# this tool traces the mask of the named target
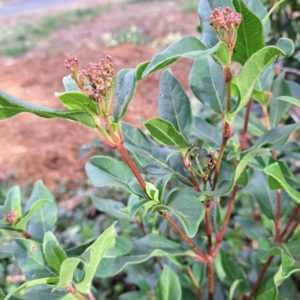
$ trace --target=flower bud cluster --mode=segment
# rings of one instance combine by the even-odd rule
[[[237,34],[237,30],[242,20],[242,18],[241,14],[237,13],[230,8],[231,7],[225,7],[227,8],[223,9],[219,7],[213,10],[210,17],[210,23],[214,28],[221,41],[225,43],[231,51],[233,49],[235,42]]]
[[[214,9],[211,14],[210,21],[210,25],[211,25],[215,28],[223,28],[227,31],[229,32],[231,31],[233,27],[239,26],[242,20],[241,14],[237,13],[230,8],[231,7],[226,7],[225,9],[219,8]]]
[[[8,215],[4,215],[3,218],[4,221],[7,222],[11,223],[15,221],[18,217],[18,213],[17,210],[15,210],[11,211]]]
[[[86,70],[78,71],[78,57],[74,55],[65,60],[65,66],[70,70],[72,77],[77,84],[81,91],[94,101],[102,105],[102,111],[105,112],[111,106],[106,104],[111,100],[113,93],[115,74],[113,63],[113,58],[109,55],[106,56],[106,60],[102,58],[99,63],[90,63],[90,67]]]

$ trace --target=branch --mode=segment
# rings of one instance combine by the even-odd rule
[[[280,235],[279,239],[282,240],[284,236],[288,230],[298,213],[300,209],[300,205],[299,203],[291,216],[288,221],[284,229]]]
[[[190,267],[188,267],[187,270],[187,272],[190,277],[193,284],[195,288],[196,294],[199,300],[203,299],[202,298],[201,293],[201,289],[196,280]]]

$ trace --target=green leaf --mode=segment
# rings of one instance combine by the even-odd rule
[[[236,280],[232,283],[232,284],[230,288],[229,294],[227,300],[232,300],[234,299],[234,295],[236,290],[243,281],[244,280],[238,279]]]
[[[120,300],[152,300],[151,295],[150,297],[146,295],[145,294],[144,292],[140,291],[130,291],[132,292],[127,292],[122,294],[117,298]]]
[[[63,80],[62,81],[66,91],[71,92],[79,92],[81,91],[77,84],[76,83],[73,79],[71,75],[70,75],[63,77]]]
[[[98,104],[86,95],[81,92],[69,91],[62,93],[56,93],[56,97],[60,100],[65,107],[71,110],[80,111],[85,111],[90,114],[93,115],[97,115],[98,113],[97,108]]]
[[[276,150],[282,148],[289,138],[290,135],[296,130],[300,128],[300,124],[291,124],[293,125],[288,125],[282,126],[272,129],[268,131],[258,139],[257,140],[249,150],[250,151],[260,148],[266,148],[270,150]]]
[[[117,74],[115,86],[115,99],[113,111],[115,122],[119,122],[123,117],[125,114],[129,104],[133,97],[136,89],[136,81],[137,83],[136,76],[136,70],[134,69],[123,69]]]
[[[168,48],[154,56],[153,58],[143,73],[142,78],[173,63],[181,57],[187,57],[191,54],[198,53],[201,51],[206,50],[206,47],[196,38],[192,36],[186,36],[178,41],[170,45]]]
[[[30,287],[42,284],[53,284],[57,282],[58,281],[58,277],[47,277],[45,278],[40,278],[35,280],[27,281],[20,286],[12,292],[5,297],[5,300],[9,300],[14,294],[19,292]]]
[[[26,212],[32,209],[34,203],[38,202],[40,200],[48,200],[48,202],[43,204],[32,213],[28,222],[27,229],[28,233],[32,236],[32,238],[38,241],[42,242],[44,238],[45,233],[54,229],[57,219],[57,206],[54,197],[44,185],[41,180],[35,183],[31,196],[26,205]]]
[[[266,229],[258,224],[255,224],[253,220],[245,218],[243,218],[240,216],[235,216],[234,219],[236,223],[236,226],[239,226],[246,237],[247,237],[255,241],[256,241],[263,237],[267,237]]]
[[[79,258],[74,258],[68,258],[63,261],[60,267],[59,280],[57,284],[56,283],[55,288],[68,286],[72,284],[73,277],[76,269],[78,265],[81,261]]]
[[[264,39],[266,40],[269,34],[271,27],[271,23],[269,19],[268,19],[265,21],[263,21],[266,16],[267,16],[268,12],[268,11],[262,2],[263,1],[257,0],[245,0],[245,2],[249,9],[258,16],[261,21],[262,21],[264,34]]]
[[[273,85],[272,98],[269,104],[270,113],[269,114],[270,121],[272,128],[277,127],[278,124],[285,112],[289,109],[290,105],[290,103],[285,101],[278,101],[275,99],[281,96],[290,96],[290,90],[289,86],[285,80],[284,81],[285,74],[283,71],[275,80]]]
[[[265,173],[272,177],[281,184],[282,188],[284,188],[291,198],[295,200],[296,202],[300,202],[300,193],[293,189],[286,181],[283,175],[279,164],[277,162],[273,164],[266,167],[264,170]]]
[[[286,96],[281,96],[277,98],[276,97],[276,101],[284,101],[289,103],[295,105],[300,108],[300,100],[292,97]]]
[[[245,63],[252,55],[265,46],[264,41],[263,26],[260,20],[246,5],[242,0],[233,0],[233,3],[236,9],[236,11],[242,15],[242,21],[238,29],[238,33],[236,41],[234,48],[235,50],[232,56],[233,61],[239,62],[240,64],[244,65]]]
[[[28,213],[15,225],[15,228],[18,229],[25,230],[28,222],[31,217],[35,212],[41,206],[47,203],[50,200],[38,200],[37,202],[33,203],[33,204],[30,209]]]
[[[128,255],[117,257],[104,257],[100,263],[97,269],[96,276],[101,277],[110,277],[115,275],[119,273],[128,265],[139,264],[148,260],[152,257],[169,256],[184,256],[188,254],[192,254],[192,252],[182,249],[180,245],[174,242],[169,240],[163,236],[155,234],[150,234],[142,238],[133,241],[133,246],[131,251]]]
[[[223,64],[227,63],[229,56],[228,48],[224,43],[220,42],[213,47],[208,50],[197,38],[190,36],[186,36],[169,46],[168,48],[154,56],[143,73],[142,77],[145,77],[150,74],[163,68],[164,68],[178,60],[179,58],[184,57],[192,59],[196,59],[210,55],[214,55],[217,60]]]
[[[225,90],[225,85],[222,67],[218,64],[210,57],[205,57],[195,60],[195,61],[189,76],[189,84],[192,91],[198,100],[205,106],[220,114],[220,113],[224,112],[226,103]]]
[[[153,138],[160,143],[164,144],[164,145],[177,147],[179,149],[184,152],[188,150],[188,142],[182,134],[176,130],[173,124],[168,121],[158,118],[150,118],[145,124],[145,126],[150,133]]]
[[[103,212],[108,215],[112,216],[113,218],[120,219],[129,219],[129,215],[122,210],[125,208],[125,205],[121,202],[110,199],[102,199],[98,197],[92,195],[91,198],[97,210]]]
[[[182,292],[180,282],[178,277],[174,271],[167,265],[164,265],[164,268],[159,281],[158,284],[159,293],[160,297],[159,299],[164,300],[171,300],[169,299],[176,300],[181,300]]]
[[[3,212],[3,214],[7,216],[8,215],[14,211],[16,211],[16,218],[12,223],[14,224],[18,222],[22,216],[21,197],[21,192],[19,187],[17,186],[15,186],[8,191],[7,198],[4,203]]]
[[[78,300],[78,298],[74,295],[62,288],[59,288],[54,291],[53,290],[53,285],[45,284],[39,284],[32,287],[31,287],[23,294],[22,295],[20,299],[25,300],[38,300],[42,299],[53,300]]]
[[[168,210],[172,211],[182,224],[185,232],[191,238],[195,236],[198,230],[200,223],[204,216],[204,209],[203,205],[199,200],[193,193],[188,190],[175,190],[168,196],[167,200],[166,205],[159,205],[154,208],[154,211],[163,210]]]
[[[238,164],[235,170],[235,174],[233,180],[225,182],[214,191],[204,191],[200,197],[200,200],[206,200],[210,198],[211,197],[218,197],[226,195],[231,192],[234,186],[237,182],[240,177],[243,173],[247,165],[251,158],[255,156],[260,156],[265,154],[269,151],[265,149],[255,149],[257,150],[246,152],[245,150],[245,154]]]
[[[275,74],[275,70],[274,65],[271,64],[270,66],[265,69],[264,70],[260,75],[256,82],[255,83],[255,90],[263,92],[272,90],[271,89],[271,88]]]
[[[253,88],[255,83],[262,71],[270,65],[276,58],[279,55],[287,56],[287,53],[280,48],[275,46],[267,46],[253,54],[247,61],[241,71],[236,77],[236,83],[240,93],[240,98],[235,108],[228,114],[226,114],[226,120],[230,122],[234,118],[235,114],[245,106],[249,100],[251,96]],[[287,40],[291,47],[293,47],[293,41]]]
[[[140,200],[139,200],[134,204],[131,207],[130,205],[129,215],[131,220],[133,219],[140,208],[145,207],[147,212],[152,206],[157,204],[157,202],[152,200],[152,201],[148,199],[142,199]]]
[[[142,79],[143,73],[147,67],[149,65],[150,61],[146,61],[141,63],[136,67],[135,71],[136,81],[140,81]]]
[[[281,244],[270,241],[264,238],[259,240],[258,247],[258,251],[257,253],[260,260],[264,261],[270,256],[281,255],[281,277],[286,278],[296,271],[300,271],[300,258],[299,247],[300,243],[298,239],[294,241]]]
[[[80,123],[89,127],[94,128],[95,126],[95,122],[93,116],[87,112],[79,111],[58,110],[38,105],[33,104],[19,100],[7,94],[0,90],[0,120],[4,120],[12,117],[20,113],[28,112],[36,115],[43,118],[53,118],[58,117],[56,118],[66,119]]]
[[[242,268],[241,267],[237,262],[237,261],[230,258],[228,254],[224,251],[220,251],[219,257],[216,262],[216,269],[222,268],[222,272],[221,273],[219,269],[217,272],[218,276],[221,281],[222,282],[229,286],[232,286],[236,280],[241,280],[241,281],[238,287],[239,291],[241,294],[245,292],[246,286],[246,275]],[[220,259],[221,263],[217,263]]]
[[[43,250],[45,258],[49,266],[53,268],[59,275],[62,263],[66,260],[67,256],[65,252],[60,246],[56,238],[52,232],[48,231],[45,235],[44,237],[43,246]]]
[[[132,154],[137,162],[146,172],[154,175],[173,174],[181,181],[188,185],[193,185],[186,170],[183,164],[183,160],[180,156],[179,159],[172,157],[167,161],[167,157],[171,152],[171,150],[157,146],[150,142],[143,132],[138,128],[128,124],[122,122],[122,129],[125,141],[125,146]]]
[[[94,243],[86,249],[84,253],[80,257],[80,258],[84,264],[84,268],[85,274],[83,280],[78,283],[75,286],[78,291],[82,293],[87,293],[90,289],[92,281],[96,271],[97,267],[104,256],[108,249],[112,248],[115,244],[116,240],[116,233],[114,227],[115,223],[104,231]]]
[[[222,133],[215,128],[215,127],[211,125],[207,122],[199,117],[194,117],[194,121],[193,134],[195,137],[207,142],[213,147],[221,145],[222,141]]]
[[[172,123],[177,131],[178,131],[188,140],[191,133],[192,127],[192,118],[191,107],[189,99],[187,95],[177,79],[173,75],[169,68],[163,72],[160,80],[160,84],[159,88],[160,94],[158,100],[158,117]]]
[[[214,29],[213,28],[210,24],[210,16],[213,9],[220,7],[224,8],[228,6],[229,7],[233,8],[232,2],[229,0],[204,0],[206,1],[201,0],[199,4],[198,10],[198,14],[201,22],[201,27],[202,31],[201,38],[201,42],[208,48],[215,46],[219,41],[219,39],[216,34]]]
[[[48,265],[46,261],[42,250],[42,246],[36,242],[32,240],[20,239],[16,238],[13,243],[14,254],[18,265],[21,270],[28,280],[37,278],[50,277],[54,277],[58,274]]]
[[[255,171],[247,187],[247,191],[254,197],[258,204],[262,213],[269,219],[271,220],[275,220],[277,212],[276,199],[276,193],[272,191],[269,189],[266,176],[263,175],[263,173]]]
[[[94,186],[100,187],[109,185],[113,185],[124,189],[130,192],[132,192],[128,185],[129,181],[133,179],[134,176],[129,167],[122,162],[110,157],[100,156],[92,157],[86,165],[86,172],[88,177]]]
[[[13,256],[13,250],[11,246],[12,245],[1,245],[0,248],[0,259],[9,258]]]
[[[247,131],[251,134],[258,137],[262,136],[267,130],[266,129],[259,120],[254,114],[250,112],[249,117]],[[245,108],[242,109],[242,110],[238,112],[234,120],[234,128],[242,130],[244,126],[245,114]]]

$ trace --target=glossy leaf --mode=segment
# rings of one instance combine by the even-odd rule
[[[49,277],[53,277],[58,276],[54,269],[51,268],[47,263],[44,256],[42,246],[38,243],[32,240],[20,239],[19,238],[14,240],[13,244],[14,254],[18,265],[22,272],[26,277],[27,280],[38,278]]]
[[[281,96],[290,96],[290,91],[289,86],[284,79],[286,73],[282,72],[275,80],[273,85],[272,98],[269,104],[270,113],[269,114],[270,121],[271,125],[273,128],[277,126],[285,112],[289,109],[290,105],[290,103],[285,101],[278,101],[275,99]]]
[[[194,121],[193,134],[196,137],[202,140],[207,142],[213,147],[221,145],[222,141],[222,133],[215,128],[215,127],[211,125],[207,122],[199,117],[194,117]]]
[[[264,70],[260,75],[256,82],[255,83],[255,90],[261,91],[262,92],[271,90],[271,88],[275,74],[275,70],[274,65],[271,65],[265,69]]]
[[[53,268],[59,275],[62,263],[66,260],[67,256],[65,252],[60,246],[56,238],[53,233],[49,231],[45,234],[43,244],[43,252],[46,260],[49,266]]]
[[[53,285],[45,284],[39,284],[32,287],[31,287],[22,295],[20,299],[25,300],[38,300],[42,299],[53,300],[79,300],[76,296],[62,288],[59,288],[55,290],[53,290]]]
[[[267,130],[266,129],[259,120],[254,114],[250,112],[248,124],[247,131],[251,134],[258,137],[262,136]],[[234,128],[242,130],[244,126],[245,114],[245,109],[242,109],[242,110],[238,112],[234,120]]]
[[[288,43],[284,45],[284,49],[274,46],[267,46],[253,54],[247,61],[241,71],[236,77],[236,83],[240,93],[240,98],[236,106],[232,111],[232,112],[226,115],[227,122],[233,119],[236,113],[244,107],[250,99],[254,85],[259,76],[263,70],[269,66],[276,58],[279,55],[287,56],[293,49],[293,42],[287,39],[283,39]]]
[[[160,93],[158,100],[158,117],[162,119],[166,120],[172,123],[177,131],[178,131],[188,140],[192,129],[192,117],[190,101],[187,95],[177,79],[176,79],[168,68],[162,75],[160,81],[160,85],[159,89]]]
[[[104,231],[94,243],[86,249],[84,253],[79,257],[84,264],[84,270],[85,274],[83,279],[75,285],[77,290],[82,293],[87,293],[90,289],[92,281],[96,271],[97,267],[104,256],[108,249],[112,248],[115,244],[116,240],[116,233],[114,227],[115,223]]]
[[[267,16],[268,12],[268,11],[264,5],[260,0],[245,0],[245,2],[248,8],[257,16],[258,16],[261,21],[262,21],[264,34],[264,39],[266,40],[269,34],[271,27],[271,23],[269,19],[265,20],[263,19]]]
[[[100,156],[92,157],[86,165],[86,172],[88,177],[94,186],[100,187],[110,185],[116,186],[124,189],[130,192],[132,192],[128,185],[128,182],[133,179],[134,176],[129,167],[122,162],[110,157]]]
[[[121,202],[110,199],[102,199],[98,197],[92,195],[91,198],[97,210],[103,212],[108,215],[112,216],[113,218],[120,219],[129,219],[129,215],[122,210],[126,207],[125,206],[125,205]]]
[[[283,175],[279,164],[277,162],[268,166],[264,169],[264,172],[275,179],[278,183],[279,182],[282,187],[283,188],[284,188],[291,198],[298,202],[300,202],[300,193],[298,192],[289,185],[286,181]],[[300,182],[299,185],[300,187]]]
[[[222,67],[218,64],[210,57],[204,57],[196,60],[195,61],[189,77],[189,83],[190,87],[194,94],[201,103],[205,106],[220,114],[220,113],[224,112],[226,103],[225,90],[225,85]]]
[[[145,126],[150,133],[153,138],[160,143],[164,144],[164,145],[177,147],[179,149],[184,152],[187,151],[188,147],[188,142],[185,138],[180,132],[176,130],[173,124],[168,121],[158,118],[150,118],[145,124]]]
[[[113,114],[115,121],[115,122],[119,122],[125,114],[129,104],[133,97],[136,89],[136,76],[135,69],[122,69],[117,75],[115,85],[115,100],[113,110]]]
[[[15,186],[8,191],[7,198],[4,203],[3,212],[3,214],[7,216],[8,215],[14,211],[16,212],[16,219],[11,223],[16,223],[22,216],[21,197],[21,192],[19,187],[17,186]]]
[[[260,239],[258,246],[258,256],[263,262],[270,256],[281,255],[281,276],[284,278],[288,277],[291,274],[296,271],[300,271],[300,261],[299,244],[299,240],[296,240],[282,244],[277,243],[270,241],[266,239]]]
[[[141,208],[145,208],[146,212],[154,205],[157,205],[157,202],[152,200],[146,199],[140,199],[142,200],[138,200],[134,205],[130,206],[129,215],[131,219],[132,220],[136,214]]]
[[[300,107],[300,99],[292,98],[294,97],[285,96],[281,96],[277,98],[276,101],[284,101],[294,105],[298,107]]]
[[[167,210],[172,211],[175,215],[180,221],[187,235],[187,236],[191,238],[195,236],[198,230],[200,223],[204,216],[204,206],[194,194],[188,190],[176,190],[169,195],[167,199],[166,205],[159,205],[155,207],[155,211],[160,210]]]
[[[55,93],[56,97],[60,100],[65,107],[71,110],[80,111],[85,111],[91,114],[91,115],[95,114],[96,116],[97,112],[97,103],[81,92],[69,91],[68,92],[60,93]]]
[[[21,291],[30,287],[42,284],[53,284],[57,282],[59,278],[55,277],[47,277],[45,278],[41,278],[29,281],[28,281],[24,283],[12,292],[6,296],[4,300],[8,300],[13,298],[11,297],[15,294],[20,292]],[[65,300],[70,300],[73,298],[69,298]],[[14,299],[16,299],[15,297]],[[74,297],[73,299],[75,299]]]
[[[48,231],[52,231],[54,229],[57,219],[57,206],[54,197],[44,185],[42,181],[37,181],[34,186],[31,196],[26,205],[26,211],[30,211],[34,204],[40,200],[48,200],[48,202],[39,207],[30,217],[28,222],[27,229],[28,233],[32,236],[32,238],[38,241],[42,242],[44,238],[44,234]]]
[[[210,24],[210,16],[213,9],[220,7],[224,8],[228,6],[229,7],[233,8],[232,2],[229,0],[201,0],[199,4],[198,10],[198,14],[201,22],[201,27],[202,31],[201,38],[201,42],[208,48],[210,48],[216,45],[219,41],[219,39],[216,34],[213,28]]]
[[[259,206],[261,211],[267,218],[271,220],[275,220],[277,212],[276,199],[276,192],[270,190],[268,186],[267,178],[260,172],[255,172],[249,183],[248,187],[247,185],[247,190],[249,194],[253,195]]]
[[[176,273],[167,265],[164,265],[164,268],[159,281],[158,283],[160,299],[163,300],[175,299],[173,300],[181,300],[182,292],[180,283]]]
[[[56,283],[55,288],[68,286],[72,284],[73,277],[76,269],[78,265],[81,261],[79,258],[74,258],[68,258],[63,261],[60,267],[59,280],[57,284]]]
[[[243,0],[233,0],[233,4],[236,9],[236,11],[242,15],[242,21],[238,29],[238,33],[236,41],[234,48],[235,50],[232,56],[233,61],[239,62],[240,64],[244,65],[245,63],[252,55],[265,46],[264,41],[263,26],[258,16],[255,15],[246,5]]]
[[[131,251],[128,255],[115,257],[104,257],[99,265],[97,269],[96,276],[101,277],[109,277],[119,273],[128,265],[139,264],[148,260],[152,257],[169,256],[183,256],[193,252],[182,249],[179,244],[169,240],[163,236],[155,234],[150,234],[142,238],[133,241],[133,246]]]
[[[89,127],[94,128],[95,126],[95,122],[93,116],[87,112],[79,111],[58,110],[42,106],[19,100],[1,91],[0,92],[0,120],[4,120],[12,117],[20,113],[28,112],[36,115],[43,118],[53,118],[58,117],[56,118],[66,119],[80,123]]]
[[[251,151],[260,148],[266,148],[270,150],[275,150],[279,149],[284,146],[284,145],[287,141],[292,133],[299,128],[300,128],[300,124],[293,124],[291,125],[287,125],[278,127],[270,130],[260,137],[249,150]]]
[[[222,270],[223,271],[219,270],[217,272],[219,279],[227,285],[232,286],[236,280],[241,280],[241,281],[238,287],[240,293],[244,293],[245,292],[246,284],[246,275],[241,267],[235,260],[231,259],[225,251],[221,251],[218,258],[216,262],[216,269],[217,269],[221,268]],[[218,263],[218,260],[220,260],[220,263]]]
[[[15,226],[16,229],[20,229],[25,230],[28,222],[31,217],[39,207],[47,203],[50,200],[38,200],[37,202],[33,203],[29,211]]]
[[[172,156],[167,162],[167,158],[171,151],[165,148],[162,148],[153,144],[153,143],[149,141],[143,132],[138,128],[122,122],[122,129],[125,140],[125,146],[133,155],[138,164],[148,173],[155,175],[170,174],[174,174],[181,181],[188,185],[192,185],[192,183],[183,164],[183,161],[181,157],[177,158]]]
[[[208,49],[196,38],[192,36],[186,36],[169,46],[168,48],[154,56],[145,70],[142,76],[144,77],[154,72],[164,68],[168,66],[176,61],[180,58],[183,57],[192,59],[196,59],[210,55],[214,55],[215,58],[223,64],[227,63],[229,57],[228,49],[225,44],[220,42],[213,47]]]

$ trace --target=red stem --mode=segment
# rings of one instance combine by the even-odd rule
[[[122,142],[121,143],[117,145],[116,149],[120,154],[128,166],[131,170],[141,186],[144,191],[146,192],[146,184],[139,171],[134,163],[131,159],[126,150]]]
[[[196,294],[199,300],[203,299],[202,298],[201,293],[201,289],[196,280],[190,267],[188,267],[187,270],[187,272],[190,277],[195,288]]]
[[[259,274],[255,283],[248,297],[248,300],[252,300],[251,299],[257,290],[262,279],[262,278],[270,264],[273,258],[273,256],[270,256],[265,263]]]
[[[280,235],[279,239],[282,240],[284,236],[292,224],[300,209],[300,205],[299,203],[291,216],[288,221],[284,229]]]
[[[250,101],[247,103],[245,116],[244,125],[242,133],[241,150],[244,151],[246,149],[247,145],[247,130],[249,119],[250,110],[252,101],[250,98]]]
[[[209,207],[205,207],[205,216],[206,230],[207,240],[207,245],[208,255],[211,256],[212,252],[212,235],[211,231],[210,216],[210,209]]]
[[[282,241],[283,243],[289,240],[292,236],[296,230],[297,228],[300,224],[300,218],[294,225],[289,233]]]
[[[209,261],[207,265],[207,270],[208,288],[208,300],[213,300],[214,298],[214,273],[213,262],[211,261]]]
[[[165,210],[164,212],[160,212],[161,215],[172,225],[182,238],[189,246],[203,261],[203,262],[207,262],[207,258],[206,255],[201,252],[186,235],[177,224],[168,214]]]
[[[236,194],[238,190],[238,186],[234,186],[231,198],[230,198],[226,214],[222,227],[216,241],[216,245],[213,252],[213,257],[215,257],[217,255],[221,241],[222,241],[228,224],[233,207]]]

